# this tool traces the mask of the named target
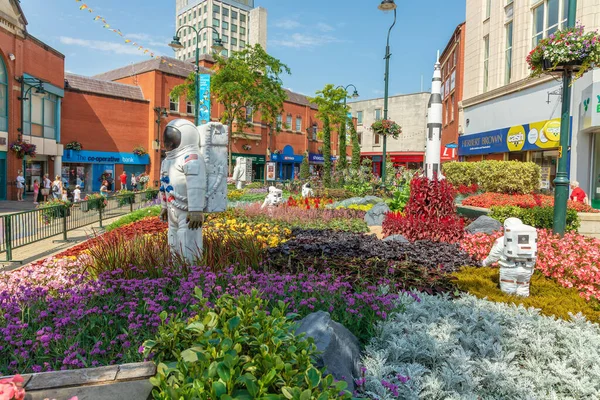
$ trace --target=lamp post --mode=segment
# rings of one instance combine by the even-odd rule
[[[346,94],[343,101],[344,103],[344,113],[345,111],[343,123],[339,133],[338,144],[341,142],[342,135],[346,135],[347,118],[347,114],[346,110],[348,94],[348,88],[353,87],[354,91],[350,97],[355,99],[359,97],[359,94],[355,85],[350,84],[345,87],[341,85],[336,88],[342,88],[345,90]],[[342,149],[340,145],[339,153],[341,158],[343,156],[346,160],[346,148]],[[345,162],[342,164],[345,165]],[[345,139],[344,142],[345,144]]]
[[[43,86],[44,82],[39,79],[35,78],[21,77],[16,80],[21,84],[21,96],[17,98],[21,103],[21,127],[17,129],[19,133],[19,140],[21,140],[24,130],[25,117],[24,114],[24,102],[30,100],[29,95],[32,89],[36,88],[35,93],[38,94],[46,94],[46,91]],[[31,85],[26,91],[25,89],[25,85]]]
[[[569,194],[569,181],[567,172],[570,125],[571,91],[571,70],[566,66],[562,72],[562,103],[560,133],[560,147],[557,174],[555,181],[555,201],[553,225],[553,229],[554,233],[563,236],[565,232],[566,224],[567,202]],[[567,0],[568,5],[567,28],[575,26],[576,10],[576,0]]]
[[[388,31],[387,40],[385,59],[385,78],[384,101],[384,112],[383,119],[386,120],[388,115],[388,104],[389,82],[389,61],[391,56],[389,43],[391,32],[396,23],[397,12],[396,10],[397,6],[393,0],[382,0],[381,4],[377,7],[381,10],[385,12],[394,10],[394,20]],[[387,135],[383,134],[383,141],[382,164],[382,170],[381,174],[383,183],[385,186],[386,174],[386,155]]]
[[[155,140],[153,142],[153,148],[157,153],[160,149],[160,127],[162,119],[168,117],[167,109],[165,108],[159,107],[155,107],[154,110],[157,116],[157,120],[155,121],[157,124],[157,136]]]
[[[224,48],[222,40],[220,39],[219,32],[213,27],[206,26],[198,30],[193,25],[184,25],[179,27],[169,46],[175,49],[180,49],[184,48],[183,44],[180,41],[179,32],[185,28],[191,28],[196,34],[196,44],[195,59],[196,63],[195,88],[195,125],[198,127],[199,123],[200,89],[199,78],[199,55],[200,33],[205,29],[212,29],[216,36],[212,48],[217,52],[221,52]]]

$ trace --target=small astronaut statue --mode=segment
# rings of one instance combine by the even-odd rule
[[[269,186],[269,193],[266,198],[261,207],[261,209],[267,206],[276,206],[282,203],[283,202],[282,195],[282,190],[278,189],[275,187],[271,186],[270,188]]]
[[[535,228],[524,224],[518,218],[507,218],[504,223],[504,235],[496,240],[492,249],[487,258],[483,261],[483,265],[488,266],[496,262],[500,264],[500,287],[502,291],[508,294],[514,294],[525,297],[529,296],[530,279],[534,271],[537,254],[537,232]]]
[[[303,198],[312,197],[314,196],[314,193],[309,182],[306,182],[302,187],[302,196]]]
[[[236,189],[241,190],[243,189],[243,184],[242,180],[244,173],[244,166],[243,166],[240,158],[239,157],[236,161],[236,165],[234,168],[232,176],[236,184]]]
[[[169,122],[164,131],[164,142],[166,150],[166,157],[161,165],[161,180],[160,195],[162,208],[160,215],[161,220],[168,222],[168,242],[172,252],[178,253],[190,263],[194,262],[194,258],[200,255],[202,251],[202,227],[204,219],[203,212],[206,205],[207,180],[205,163],[199,145],[199,134],[195,125],[187,120],[179,119]]]

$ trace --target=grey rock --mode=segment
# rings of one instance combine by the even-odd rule
[[[336,380],[345,380],[348,384],[347,390],[354,391],[354,379],[360,378],[360,348],[358,339],[347,329],[342,325],[332,320],[327,312],[320,311],[308,315],[300,321],[300,325],[295,334],[306,333],[307,336],[313,338],[316,346],[320,354],[315,361],[318,368],[326,367],[326,374],[332,374]]]
[[[364,219],[368,226],[381,226],[385,217],[386,212],[387,213],[391,211],[387,204],[382,202],[374,205],[373,208],[366,213]]]
[[[396,235],[392,235],[387,237],[383,239],[383,241],[388,242],[392,242],[409,243],[409,239],[408,241],[403,235],[398,234]]]
[[[475,233],[481,233],[492,234],[502,229],[502,224],[498,221],[490,217],[486,216],[480,216],[472,223],[465,228],[465,231],[472,234]]]

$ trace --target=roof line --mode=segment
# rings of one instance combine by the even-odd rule
[[[112,81],[108,81],[92,77],[82,75],[73,73],[65,73],[65,78],[66,80],[68,76],[74,76],[83,78],[100,82],[113,84],[115,85],[119,85],[130,88],[139,88],[139,86],[137,85],[132,85],[119,82]]]

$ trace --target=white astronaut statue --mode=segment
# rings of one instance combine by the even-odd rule
[[[310,183],[306,182],[302,187],[302,196],[303,198],[312,197],[314,196],[314,193],[311,187]]]
[[[241,158],[237,158],[236,161],[236,165],[234,168],[232,176],[236,184],[236,189],[241,190],[243,189],[243,185],[242,180],[244,173],[244,166],[242,165]]]
[[[270,188],[269,186],[269,192],[266,198],[261,207],[261,209],[267,206],[276,206],[282,203],[283,201],[282,194],[282,190],[278,189],[275,187],[271,186]]]
[[[496,240],[492,249],[488,256],[483,262],[483,266],[488,266],[496,262],[500,264],[500,287],[502,291],[508,294],[514,294],[525,297],[529,296],[530,279],[534,271],[537,254],[537,232],[535,228],[524,224],[518,218],[507,218],[504,223],[504,235]]]
[[[164,130],[164,142],[166,150],[166,157],[161,165],[161,209],[160,218],[169,224],[168,241],[172,252],[178,253],[186,260],[191,263],[202,253],[202,226],[204,219],[203,212],[206,205],[207,183],[206,167],[199,144],[199,134],[195,124],[183,119],[178,119],[170,122]]]

